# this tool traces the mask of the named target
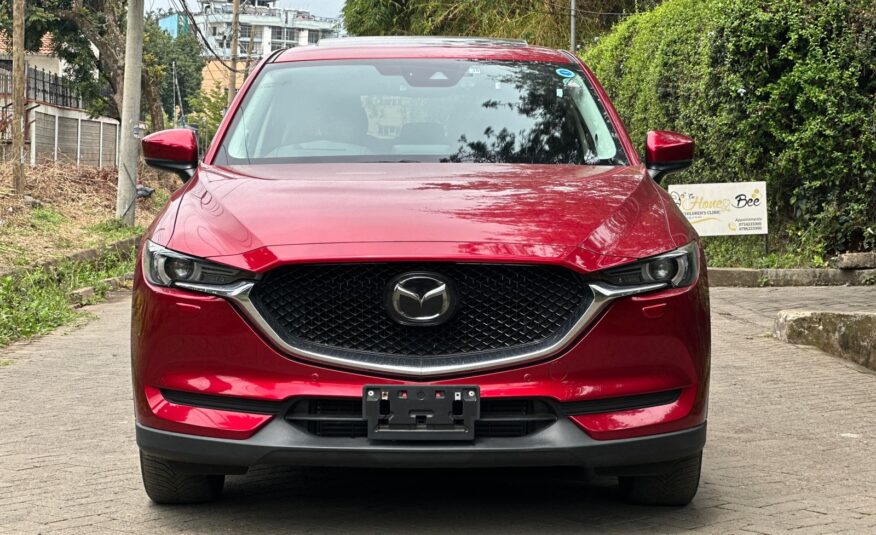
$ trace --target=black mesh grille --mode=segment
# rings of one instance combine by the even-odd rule
[[[349,399],[337,398],[328,398],[320,399],[316,398],[303,401],[307,404],[307,414],[318,419],[306,421],[306,426],[309,433],[325,437],[349,437],[353,438],[367,435],[367,422],[362,417],[362,400],[358,398]],[[300,411],[302,407],[297,407],[291,412],[295,415],[295,409]]]
[[[312,398],[300,400],[293,405],[286,415],[286,420],[311,434],[328,438],[359,438],[367,436],[367,422],[362,415],[362,398]],[[554,423],[557,419],[554,409],[543,400],[532,398],[482,398],[481,418],[475,422],[475,436],[480,438],[493,437],[522,437],[538,431]]]
[[[590,301],[592,294],[579,274],[557,266],[426,263],[376,263],[369,264],[313,265],[289,266],[272,271],[253,289],[250,298],[259,312],[276,332],[290,345],[311,344],[344,350],[404,356],[440,356],[487,352],[538,344],[565,334]],[[388,282],[400,274],[419,271],[434,272],[450,279],[454,284],[458,299],[456,312],[446,323],[436,326],[407,326],[399,324],[388,315],[385,302]]]

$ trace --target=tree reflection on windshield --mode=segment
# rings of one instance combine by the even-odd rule
[[[305,62],[267,66],[247,96],[221,145],[216,162],[239,163],[350,162],[449,162],[542,164],[617,165],[624,163],[615,132],[582,75],[558,64],[540,62],[430,59],[376,60]]]
[[[481,106],[486,109],[499,110],[506,114],[513,112],[528,119],[530,123],[514,133],[506,127],[498,129],[487,125],[482,134],[482,139],[471,140],[464,134],[458,138],[459,148],[443,161],[452,162],[496,163],[525,163],[574,164],[591,163],[595,156],[586,137],[582,138],[586,128],[571,98],[570,92],[583,89],[566,87],[548,66],[540,64],[519,64],[513,69],[503,69],[502,75],[496,77],[496,84],[507,84],[514,87],[519,98],[516,102],[502,102],[492,99],[483,102]]]

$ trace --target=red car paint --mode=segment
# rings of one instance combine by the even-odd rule
[[[643,180],[643,170],[631,167],[592,167],[553,165],[425,164],[351,164],[312,164],[237,166],[232,170],[203,165],[182,199],[171,238],[158,244],[201,257],[225,257],[222,262],[240,265],[233,257],[249,252],[246,268],[257,272],[284,247],[311,244],[399,243],[408,242],[439,243],[544,245],[561,249],[552,254],[569,254],[576,247],[616,258],[614,263],[649,256],[681,246],[669,235],[664,191],[651,180]],[[380,256],[380,244],[368,256]]]
[[[193,179],[178,191],[147,232],[146,238],[170,249],[261,274],[286,264],[377,261],[434,261],[553,264],[587,274],[681,247],[697,237],[668,195],[648,175],[606,94],[588,69],[567,54],[547,49],[446,46],[294,48],[262,62],[239,91]],[[617,300],[569,349],[548,359],[508,369],[425,380],[375,375],[319,365],[285,354],[267,340],[232,304],[222,298],[149,284],[138,265],[134,287],[132,354],[137,421],[147,427],[187,434],[234,439],[250,437],[270,420],[269,416],[178,405],[164,399],[159,388],[270,401],[300,396],[361,397],[363,385],[379,383],[478,384],[483,397],[541,397],[563,402],[619,397],[680,388],[682,395],[670,405],[570,417],[582,431],[601,441],[685,430],[705,422],[708,396],[709,350],[708,292],[704,266],[695,284]],[[246,92],[265,63],[362,58],[435,58],[490,59],[575,63],[588,77],[617,132],[629,165],[622,167],[474,164],[309,164],[221,167],[213,164],[218,147]],[[684,136],[663,132],[648,137],[648,161],[691,159],[693,148]],[[146,150],[152,158],[172,160],[187,152],[183,135],[167,134]]]
[[[665,162],[692,161],[694,156],[694,143],[692,139],[687,136],[673,132],[665,131],[652,131],[647,134],[646,141],[646,161],[650,163],[659,164]]]
[[[187,129],[180,128],[161,131],[146,136],[141,143],[144,159],[148,162],[155,160],[163,161],[190,162],[193,166],[197,164],[197,139],[195,131]]]

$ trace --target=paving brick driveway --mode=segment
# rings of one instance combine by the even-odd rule
[[[712,294],[714,326],[712,402],[702,484],[695,502],[685,509],[634,507],[618,502],[611,480],[585,482],[575,470],[404,471],[289,469],[256,469],[246,476],[230,477],[221,502],[197,507],[158,507],[151,504],[141,489],[134,441],[128,353],[129,297],[123,293],[89,310],[98,317],[83,327],[1,350],[0,383],[0,533],[68,532],[213,533],[456,531],[527,532],[674,533],[689,530],[713,533],[876,533],[876,375],[812,349],[783,344],[766,336],[774,309],[816,305],[854,307],[876,304],[876,288],[714,289]]]

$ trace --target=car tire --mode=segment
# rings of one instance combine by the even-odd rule
[[[634,476],[625,476],[619,477],[619,489],[622,496],[627,502],[642,505],[675,506],[684,506],[690,503],[697,492],[701,473],[702,453],[692,457],[679,460],[668,466],[666,470],[652,475]]]
[[[140,456],[141,472],[145,490],[150,499],[157,504],[186,504],[210,502],[219,498],[222,492],[225,476],[220,474],[201,474],[182,472],[177,469],[167,460],[147,454],[141,451]]]

